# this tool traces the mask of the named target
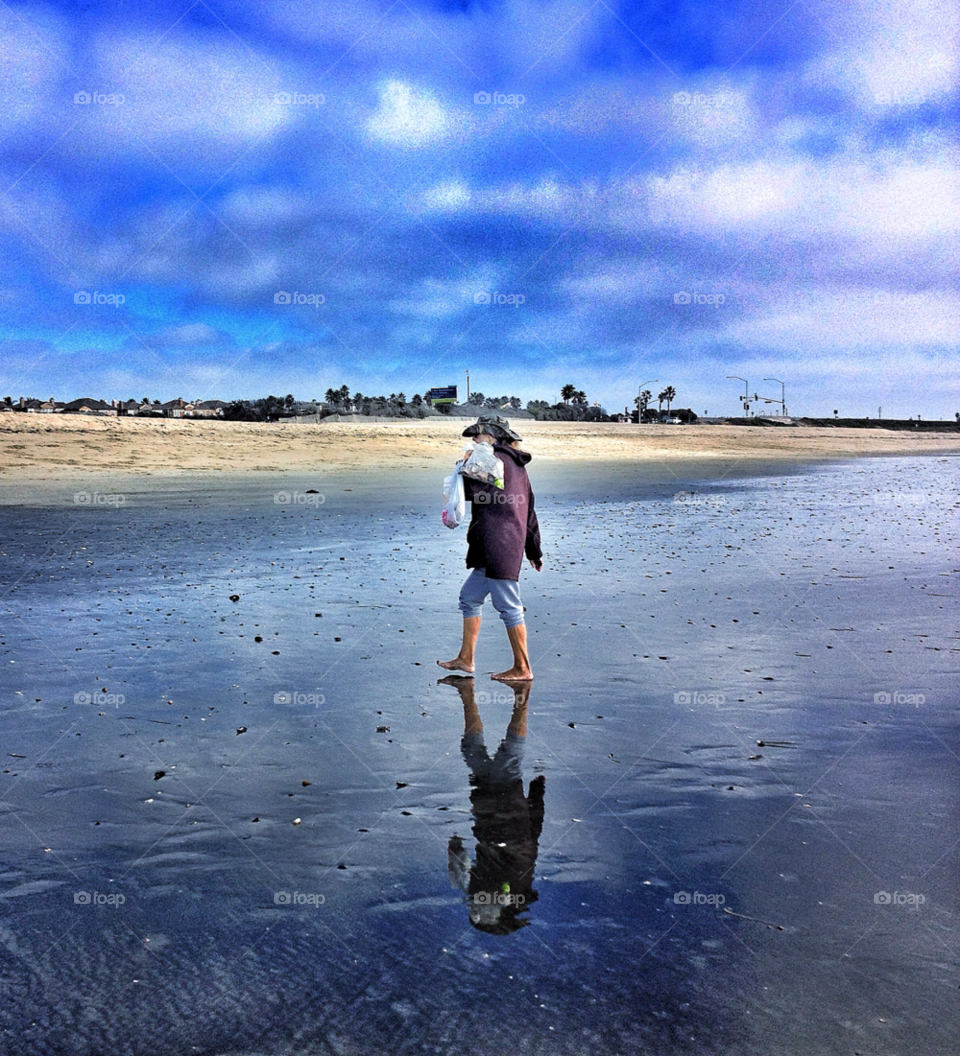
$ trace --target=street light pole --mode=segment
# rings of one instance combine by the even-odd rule
[[[466,402],[469,403],[470,391],[470,381],[469,370],[465,370],[466,378]]]
[[[770,377],[772,378],[764,378],[763,381],[773,381],[781,384],[781,406],[783,415],[786,416],[787,412],[785,404],[785,387],[783,382],[778,379]]]
[[[641,396],[643,389],[646,385],[659,383],[659,379],[652,379],[641,383],[638,387],[638,397],[637,401],[638,413],[638,426],[642,424],[641,400]]]
[[[745,393],[742,401],[744,406],[744,414],[747,415],[749,404],[749,391],[748,380],[739,376],[725,376],[731,380],[739,380],[744,381],[745,387]]]

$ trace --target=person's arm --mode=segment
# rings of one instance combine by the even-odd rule
[[[544,816],[544,801],[545,775],[539,775],[530,782],[527,799],[531,824],[531,829],[534,846],[534,855],[536,855],[537,846],[541,832]]]
[[[525,546],[525,554],[533,568],[538,572],[542,570],[543,565],[540,532],[538,520],[535,510],[532,488],[528,488],[528,499],[527,528]]]

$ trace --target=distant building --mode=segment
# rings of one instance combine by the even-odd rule
[[[181,398],[176,398],[160,405],[162,412],[165,417],[176,418],[181,418],[187,416],[187,412],[195,409],[193,404],[185,401]]]
[[[81,398],[65,404],[63,408],[63,413],[77,413],[82,414],[108,416],[117,414],[116,403],[110,404],[100,400],[91,398]]]
[[[185,417],[196,418],[222,418],[227,405],[225,401],[219,400],[211,400],[203,401],[195,400],[192,409],[184,415]]]

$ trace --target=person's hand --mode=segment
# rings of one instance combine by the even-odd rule
[[[530,565],[534,570],[538,572],[542,571],[543,565],[542,559],[536,563],[532,560],[529,560]]]

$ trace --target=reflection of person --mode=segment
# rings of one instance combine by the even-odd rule
[[[513,654],[513,667],[491,677],[497,680],[529,680],[533,678],[527,647],[526,629],[519,591],[519,575],[525,554],[536,572],[543,568],[539,526],[534,507],[534,497],[525,468],[531,459],[530,453],[520,450],[520,438],[499,415],[481,415],[476,423],[464,430],[463,436],[473,437],[475,443],[490,443],[504,466],[504,489],[464,476],[466,498],[471,502],[471,519],[467,534],[468,548],[466,566],[472,570],[460,592],[459,605],[463,618],[462,645],[454,660],[437,662],[446,670],[470,674],[474,673],[476,644],[480,628],[482,607],[488,593],[505,626]]]
[[[538,897],[532,886],[544,811],[544,775],[531,780],[528,795],[524,795],[521,761],[527,729],[527,710],[530,682],[513,682],[513,712],[504,738],[492,759],[488,754],[483,737],[483,729],[475,696],[473,679],[447,676],[439,681],[454,685],[460,693],[464,709],[463,755],[471,772],[471,802],[474,819],[473,833],[476,840],[476,858],[474,866],[460,836],[454,835],[448,844],[448,864],[451,884],[469,896],[469,918],[476,929],[505,936],[531,923],[521,916]]]

